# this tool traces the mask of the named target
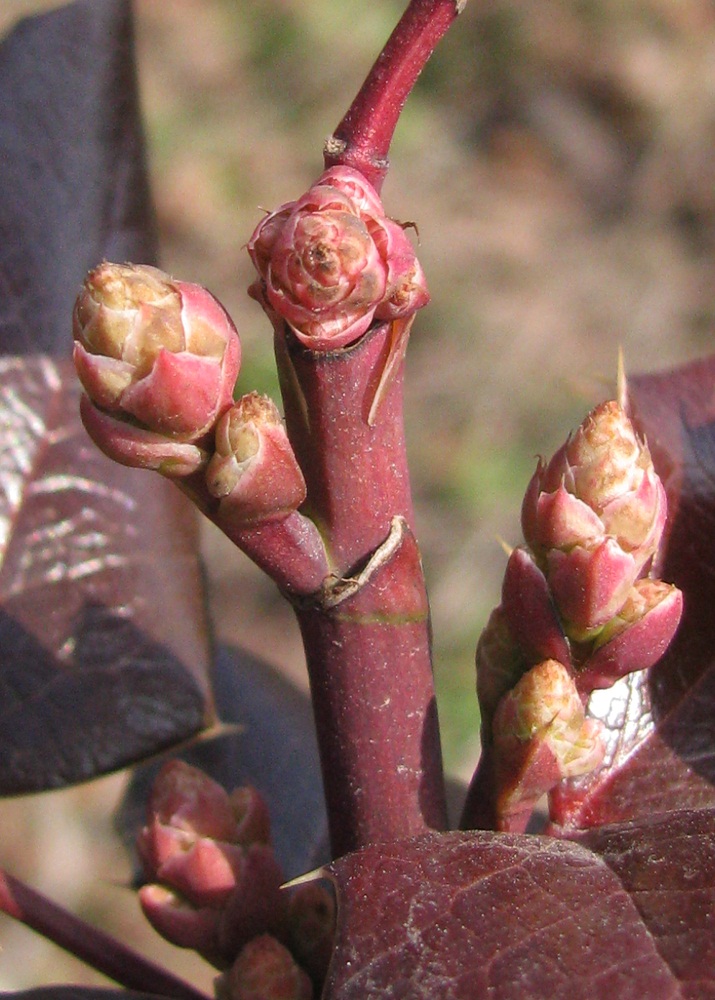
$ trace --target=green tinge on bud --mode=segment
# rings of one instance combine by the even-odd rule
[[[299,508],[306,496],[305,483],[277,408],[269,398],[254,392],[241,398],[220,420],[216,429],[216,449],[207,467],[206,480],[208,491],[220,501],[219,520],[229,519],[233,525],[251,525],[284,517]]]
[[[620,677],[632,672],[649,668],[659,661],[672,641],[678,627],[683,612],[683,594],[677,587],[659,580],[644,578],[636,581],[619,613],[602,628],[594,641],[589,655],[579,667],[577,683],[582,692],[589,693],[595,689],[611,687]]]
[[[547,660],[530,669],[500,702],[493,719],[493,748],[499,828],[503,830],[523,830],[538,799],[564,779],[588,773],[596,769],[602,761],[605,750],[601,722],[587,718],[571,671],[555,660]]]

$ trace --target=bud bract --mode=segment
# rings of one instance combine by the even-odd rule
[[[586,693],[598,688],[610,687],[621,677],[628,673],[649,668],[660,660],[674,636],[682,616],[683,594],[677,587],[659,580],[644,578],[636,581],[619,612],[599,632],[593,644],[593,650],[579,671],[577,681],[580,690]]]
[[[540,461],[526,494],[522,510],[523,535],[545,573],[553,597],[570,636],[578,640],[586,639],[619,611],[633,585],[659,547],[668,508],[664,488],[654,468],[647,445],[637,435],[623,408],[614,401],[598,405],[548,464]]]
[[[403,228],[385,215],[379,195],[358,171],[347,167],[334,167],[326,171],[301,199],[284,205],[261,221],[248,243],[248,251],[261,278],[250,290],[269,312],[286,321],[305,347],[319,351],[335,350],[355,342],[375,320],[392,320],[411,315],[430,299],[423,272]]]
[[[128,264],[120,265],[105,262],[88,274],[75,305],[73,320],[75,366],[85,391],[95,405],[119,421],[129,421],[130,425],[183,442],[197,441],[210,431],[219,415],[230,405],[240,363],[240,343],[233,323],[215,297],[200,286],[174,280],[154,267]]]

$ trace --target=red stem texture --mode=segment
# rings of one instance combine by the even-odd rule
[[[277,334],[276,347],[289,436],[308,485],[306,511],[322,533],[331,573],[318,593],[294,602],[306,650],[334,856],[375,842],[395,839],[446,826],[440,743],[432,678],[429,614],[419,553],[412,529],[412,509],[402,421],[402,362],[391,368],[394,326],[387,322],[372,329],[355,346],[331,353],[315,353],[302,348],[287,329]],[[386,367],[393,373],[386,388],[382,382]]]
[[[419,75],[436,46],[465,4],[467,0],[412,0],[372,68],[350,108],[326,144],[324,154],[326,168],[338,165],[351,167],[360,171],[379,193],[387,171],[389,147],[402,109]]]

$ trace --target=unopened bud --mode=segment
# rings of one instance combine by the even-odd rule
[[[292,892],[289,903],[287,920],[288,934],[291,950],[300,964],[309,974],[316,985],[321,986],[325,978],[334,946],[336,915],[334,894],[318,882],[311,882],[300,886]]]
[[[283,206],[260,222],[247,247],[260,278],[250,291],[271,312],[287,322],[303,345],[315,351],[336,350],[356,341],[375,320],[393,320],[411,315],[429,300],[424,274],[402,226],[386,217],[378,194],[359,172],[347,167],[334,167],[325,172],[302,198]]]
[[[672,641],[681,619],[683,607],[683,594],[676,586],[659,581],[645,578],[636,581],[619,613],[606,624],[596,637],[592,651],[578,673],[577,682],[580,690],[587,693],[595,689],[610,687],[621,677],[634,671],[647,669],[659,661]]]
[[[601,764],[605,750],[600,722],[587,718],[572,674],[564,665],[552,660],[547,660],[528,671],[500,703],[493,718],[493,746],[497,785],[497,811],[501,819],[500,829],[523,829],[526,820],[540,797],[551,790],[563,779],[589,773]]]
[[[267,931],[274,932],[283,929],[287,900],[280,888],[284,876],[272,848],[267,842],[269,827],[266,806],[254,789],[239,790],[230,797],[222,787],[202,772],[180,761],[172,761],[160,770],[149,799],[147,823],[136,840],[148,884],[139,891],[142,908],[155,929],[177,945],[194,948],[215,964],[228,964],[252,936]]]
[[[207,467],[206,480],[209,492],[221,501],[221,515],[241,524],[249,524],[283,517],[300,507],[306,496],[305,483],[278,411],[271,400],[254,392],[243,397],[223,415],[216,428],[216,450]]]
[[[658,548],[665,523],[667,508],[665,491],[654,468],[646,443],[639,439],[622,407],[614,401],[597,406],[548,464],[540,462],[527,491],[522,509],[522,522],[525,538],[546,574],[551,592],[570,636],[582,642],[618,612],[639,575]]]
[[[115,421],[114,436],[121,438],[123,427],[180,442],[199,442],[212,428],[217,418],[230,404],[240,362],[240,346],[235,327],[217,299],[198,285],[175,281],[155,267],[104,263],[88,274],[75,305],[73,320],[75,366],[90,401],[105,414],[104,434],[108,435],[107,420]],[[121,452],[121,441],[114,448]]]

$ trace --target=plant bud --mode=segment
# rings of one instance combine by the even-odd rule
[[[150,266],[104,263],[88,274],[75,305],[73,320],[75,366],[84,388],[93,403],[117,422],[116,435],[121,435],[123,422],[180,442],[196,442],[211,430],[219,415],[230,405],[240,363],[240,345],[234,325],[218,301],[201,286],[172,280],[168,275]]]
[[[221,516],[246,525],[284,517],[299,507],[306,498],[305,483],[278,411],[270,399],[254,392],[243,397],[223,415],[217,425],[215,451],[207,467],[206,478],[208,491],[221,501]]]
[[[622,407],[614,401],[598,405],[548,464],[540,462],[527,490],[522,509],[523,533],[545,575],[569,637],[584,642],[619,611],[635,582],[657,550],[665,524],[667,505],[664,488],[653,466],[647,445],[639,439]]]
[[[237,790],[230,797],[222,787],[202,772],[180,761],[171,761],[159,772],[149,800],[147,823],[136,840],[148,883],[139,891],[142,908],[155,929],[177,945],[194,948],[215,964],[229,964],[248,940],[257,934],[282,930],[288,901],[280,889],[284,874],[267,840],[269,828],[266,805],[254,789]]]
[[[645,578],[636,581],[619,613],[604,626],[593,643],[593,650],[578,672],[577,679],[578,689],[587,694],[598,688],[608,688],[625,674],[651,667],[662,657],[674,636],[682,616],[683,604],[683,593],[673,585]]]
[[[345,167],[334,167],[325,172],[301,199],[284,205],[261,221],[248,243],[248,251],[261,278],[249,291],[269,311],[287,322],[303,345],[314,351],[336,350],[355,342],[375,320],[391,320],[409,316],[429,301],[424,274],[402,226],[386,217],[378,194],[358,171]]]
[[[247,943],[230,969],[217,984],[217,995],[220,1000],[311,1000],[313,993],[311,982],[306,973],[297,965],[288,949],[271,935],[260,935]]]
[[[600,722],[587,718],[571,672],[562,664],[554,660],[547,660],[530,669],[500,702],[493,719],[493,745],[497,785],[497,811],[501,819],[500,829],[523,829],[530,814],[539,798],[553,788],[563,779],[589,773],[601,764],[605,750]]]

